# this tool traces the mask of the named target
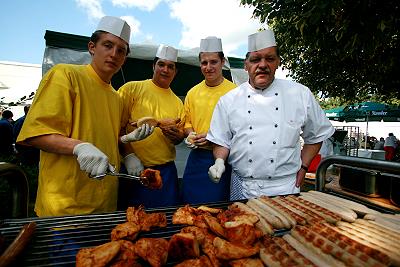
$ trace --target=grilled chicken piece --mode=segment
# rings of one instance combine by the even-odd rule
[[[195,236],[199,243],[202,251],[207,255],[213,267],[221,266],[220,262],[217,258],[215,254],[215,249],[213,245],[213,241],[215,237],[213,234],[209,233],[207,229],[194,226],[189,226],[181,229],[182,234],[183,233],[191,233]]]
[[[176,126],[182,120],[179,118],[174,119],[172,118],[166,118],[158,120],[153,117],[147,116],[149,117],[143,117],[139,119],[136,121],[130,122],[127,126],[127,133],[128,133],[139,127],[140,127],[145,124],[147,124],[154,127],[159,127]]]
[[[207,232],[204,239],[203,243],[201,246],[202,251],[206,254],[214,267],[218,267],[223,265],[221,263],[220,261],[217,257],[216,254],[216,250],[213,244],[213,242],[216,236],[208,232]]]
[[[222,227],[217,218],[214,217],[209,215],[203,215],[204,220],[208,226],[211,231],[221,237],[225,237],[225,229]]]
[[[257,215],[253,214],[247,213],[243,211],[238,207],[233,204],[228,207],[228,209],[224,211],[217,215],[217,217],[220,221],[222,225],[226,222],[231,221],[237,221],[250,224],[254,224],[258,222],[259,221],[259,217]]]
[[[125,239],[133,241],[136,239],[141,229],[141,228],[138,224],[131,222],[127,222],[125,223],[117,225],[112,231],[111,234],[111,240],[115,241],[116,240]]]
[[[212,208],[207,206],[201,205],[203,206],[200,206],[196,209],[199,210],[200,210],[208,212],[212,214],[217,214],[223,211],[222,209],[218,208]]]
[[[177,267],[213,267],[213,266],[207,256],[204,255],[197,259],[189,259],[182,262],[174,266]]]
[[[129,267],[134,266],[132,267],[137,267],[142,266],[137,261],[139,257],[135,254],[134,248],[134,244],[132,242],[124,240],[119,240],[120,248],[120,250],[117,256],[117,257],[114,258],[109,266],[112,267]]]
[[[134,245],[136,254],[146,261],[153,267],[157,267],[165,265],[168,257],[168,240],[161,238],[141,238]]]
[[[147,168],[140,173],[140,177],[144,177],[147,179],[148,183],[147,188],[152,189],[161,189],[163,185],[162,178],[159,170],[151,169],[152,168]]]
[[[205,214],[209,215],[211,214],[206,211],[201,210],[188,206],[190,205],[186,205],[186,206],[180,208],[173,214],[172,223],[175,224],[181,224],[194,225],[201,228],[208,228],[208,227],[204,220],[203,215]]]
[[[185,207],[178,208],[176,212],[173,214],[172,221],[173,224],[182,224],[193,225],[196,216],[193,208],[188,205],[183,206]]]
[[[215,250],[217,258],[224,260],[230,260],[239,259],[247,257],[251,257],[259,252],[259,248],[258,246],[252,247],[247,247],[239,245],[234,244],[230,242],[224,240],[218,237],[216,237],[213,242],[213,244],[216,250]]]
[[[101,267],[105,266],[110,263],[113,258],[117,255],[120,250],[120,243],[116,241],[112,241],[93,248],[86,248],[80,249],[76,256],[76,267]]]
[[[200,254],[199,244],[196,237],[191,233],[177,233],[172,236],[169,242],[168,249],[168,258],[172,260],[181,260],[185,259],[198,258]]]
[[[146,213],[143,206],[141,204],[138,208],[132,207],[128,207],[127,212],[127,221],[139,225],[142,231],[150,231],[151,228],[158,227],[166,227],[167,225],[166,213]]]
[[[181,121],[181,119],[179,118],[174,119],[172,118],[166,118],[162,119],[159,119],[158,121],[158,125],[156,125],[162,129],[166,127],[173,126],[177,126]]]
[[[234,267],[264,267],[264,265],[262,261],[260,259],[256,258],[243,258],[245,259],[240,259],[231,261],[229,262],[229,266]]]
[[[181,229],[181,233],[191,233],[194,235],[201,246],[204,244],[204,240],[206,237],[206,231],[204,228],[200,228],[195,226],[189,226]],[[212,244],[212,239],[211,242]]]
[[[141,127],[142,125],[147,124],[150,126],[156,127],[160,124],[159,123],[154,117],[143,117],[139,119],[138,119],[136,123],[137,128],[138,127]]]
[[[254,244],[263,234],[260,230],[257,229],[251,224],[244,223],[240,221],[236,221],[232,222],[226,222],[224,226],[225,226],[225,231],[226,235],[225,236],[227,240],[233,243],[246,246],[250,246]]]

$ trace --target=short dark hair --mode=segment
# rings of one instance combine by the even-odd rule
[[[224,54],[221,50],[220,52],[217,52],[219,57],[221,60],[221,61],[224,60]],[[201,61],[201,53],[202,53],[204,52],[199,52],[198,59],[199,57],[199,61]]]
[[[156,65],[157,61],[161,58],[158,57],[155,57],[153,60],[153,65],[152,63],[153,66]],[[177,69],[177,62],[173,62],[175,63],[175,69]]]
[[[2,118],[7,119],[9,119],[13,117],[13,113],[9,110],[4,110],[2,113]]]
[[[90,41],[96,44],[99,40],[102,34],[108,33],[109,32],[98,30],[94,32],[93,32],[90,38]],[[126,55],[128,55],[130,52],[130,48],[128,43],[127,46],[127,51]]]
[[[153,60],[153,66],[156,64],[159,58],[160,57],[155,57]]]

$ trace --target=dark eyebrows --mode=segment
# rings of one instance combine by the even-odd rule
[[[118,46],[118,48],[123,50],[126,51],[127,51],[127,47],[124,45],[125,46],[121,46],[115,43],[110,40],[105,39],[107,40],[102,41],[102,44],[106,45],[110,45],[111,44],[113,46]]]

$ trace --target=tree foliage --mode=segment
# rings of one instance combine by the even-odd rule
[[[241,0],[241,4],[255,6],[254,16],[274,30],[282,59],[282,65],[289,70],[291,76],[295,80],[307,86],[322,98],[331,97],[338,97],[345,101],[367,100],[374,97],[387,102],[399,99],[400,77],[400,2],[393,0],[308,0],[304,1],[286,0]]]

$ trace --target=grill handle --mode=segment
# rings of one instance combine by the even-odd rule
[[[332,155],[334,156],[329,156],[321,160],[316,173],[316,185],[315,189],[318,191],[323,191],[325,187],[325,183],[326,173],[328,167],[333,164],[339,164],[362,168],[369,169],[386,172],[394,174],[400,174],[400,164],[396,162],[377,160],[366,158],[344,156]]]
[[[27,178],[25,174],[21,168],[16,165],[4,162],[0,162],[0,179],[6,179],[11,188],[12,200],[11,218],[24,218],[28,217],[29,188]]]

